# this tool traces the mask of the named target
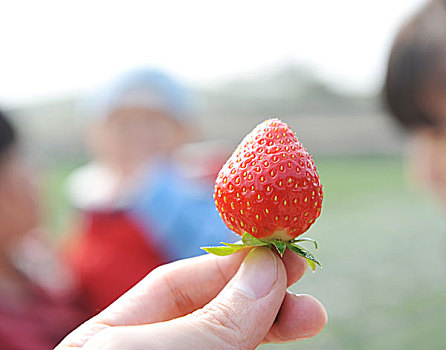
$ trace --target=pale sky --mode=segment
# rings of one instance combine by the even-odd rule
[[[75,0],[35,1],[11,0],[0,2],[0,104],[11,106],[86,92],[120,72],[135,66],[154,65],[175,74],[187,83],[202,86],[210,86],[230,79],[240,74],[254,74],[260,70],[291,62],[306,64],[330,84],[341,91],[366,93],[376,92],[380,85],[390,43],[400,23],[427,0],[282,0],[258,1],[231,0],[219,1],[205,0],[113,1]]]

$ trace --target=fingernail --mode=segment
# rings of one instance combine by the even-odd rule
[[[234,287],[240,290],[250,298],[261,298],[269,294],[276,279],[277,273],[277,265],[275,255],[267,248],[254,248],[247,256],[241,266],[234,281]]]

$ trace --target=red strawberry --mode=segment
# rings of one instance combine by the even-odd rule
[[[220,215],[228,227],[242,237],[246,232],[263,241],[288,241],[306,232],[320,214],[323,196],[322,186],[312,158],[296,137],[287,124],[277,119],[270,119],[258,125],[252,132],[247,135],[220,171],[216,181],[214,196],[215,202]]]

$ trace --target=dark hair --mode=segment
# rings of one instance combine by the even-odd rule
[[[5,153],[13,146],[14,146],[17,140],[17,135],[11,123],[8,119],[6,115],[0,110],[0,158]]]
[[[430,2],[419,11],[411,20],[402,27],[394,42],[388,63],[383,95],[385,104],[396,119],[407,129],[412,129],[422,126],[433,126],[437,125],[437,120],[423,105],[423,90],[430,79],[437,74],[438,66],[446,53],[446,0],[435,0]]]

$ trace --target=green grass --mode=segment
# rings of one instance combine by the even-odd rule
[[[69,223],[72,213],[70,204],[66,195],[65,186],[65,182],[68,175],[82,163],[73,161],[64,163],[56,162],[52,163],[48,168],[43,177],[41,183],[41,189],[44,205],[44,219],[46,226],[49,230],[52,238],[56,239],[60,237],[65,231],[69,229]]]
[[[350,158],[341,157],[316,159],[325,193],[322,215],[306,235],[319,241],[320,249],[316,254],[325,267],[313,274],[309,273],[290,289],[295,292],[312,294],[324,303],[328,311],[329,319],[326,329],[317,337],[292,344],[282,345],[264,345],[262,349],[348,350],[441,349],[445,342],[444,326],[446,321],[446,228],[441,209],[429,198],[409,189],[405,181],[403,160],[396,158]],[[74,164],[53,167],[49,173],[44,185],[46,198],[51,198],[53,204],[47,207],[47,224],[56,232],[61,230],[67,217],[68,207],[61,190],[64,177],[74,168]]]
[[[446,323],[446,232],[441,210],[435,203],[419,193],[409,190],[404,177],[405,168],[402,160],[398,158],[325,158],[316,160],[325,192],[322,216],[306,235],[319,240],[320,248],[317,254],[324,266],[323,270],[318,270],[315,274],[307,273],[305,277],[291,288],[292,292],[312,294],[324,303],[328,311],[329,319],[326,329],[317,337],[288,345],[266,345],[261,349],[343,349],[384,349],[440,349],[445,343],[444,326]]]

